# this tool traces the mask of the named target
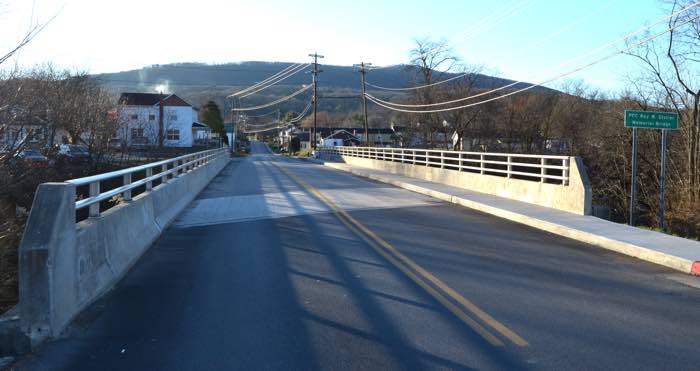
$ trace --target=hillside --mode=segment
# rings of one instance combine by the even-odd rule
[[[162,65],[155,65],[136,70],[95,75],[108,89],[116,94],[126,91],[143,92],[153,92],[160,91],[177,93],[195,106],[200,106],[208,100],[214,100],[228,112],[230,107],[225,99],[227,95],[265,79],[291,64],[287,62],[244,62],[230,64],[212,65],[197,63],[185,63]],[[360,87],[360,76],[355,68],[348,66],[323,65],[319,81],[320,110],[338,114],[350,115],[360,109],[359,91]],[[416,74],[410,66],[398,65],[370,71],[367,75],[367,81],[376,85],[395,88],[411,87]],[[302,85],[310,83],[312,77],[307,73],[299,73],[283,82],[279,85],[245,99],[243,104],[247,106],[265,103],[287,94]],[[475,81],[477,89],[487,89],[512,83],[514,81],[485,75],[477,75]],[[301,110],[308,101],[308,94],[304,94],[278,107],[282,110]],[[383,92],[382,96],[391,98],[399,93]],[[446,73],[439,78],[446,79],[457,75]],[[515,89],[527,84],[517,84]]]

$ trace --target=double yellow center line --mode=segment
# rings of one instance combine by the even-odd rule
[[[491,329],[520,347],[528,346],[528,342],[516,333],[498,321],[413,261],[351,216],[315,188],[277,164],[273,160],[271,163],[281,171],[296,182],[330,208],[340,221],[350,230],[364,241],[374,250],[411,279],[453,314],[487,341],[494,346],[503,346],[504,342],[472,316],[480,320]]]

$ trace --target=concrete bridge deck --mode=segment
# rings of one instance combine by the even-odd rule
[[[232,162],[196,199],[112,291],[81,314],[60,339],[48,343],[16,365],[18,369],[113,370],[304,370],[437,369],[550,370],[573,369],[696,370],[700,364],[700,290],[680,282],[690,277],[671,270],[397,188],[313,164],[270,155],[262,144],[254,144],[252,157]]]

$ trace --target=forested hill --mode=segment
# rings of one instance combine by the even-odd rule
[[[289,66],[289,62],[243,62],[215,65],[196,63],[185,63],[151,66],[137,70],[95,75],[115,96],[122,92],[153,92],[176,93],[196,107],[202,107],[208,100],[213,100],[222,107],[224,112],[229,112],[231,101],[226,99],[229,94],[264,80]],[[319,77],[319,110],[338,115],[340,121],[344,115],[350,115],[360,109],[360,75],[355,67],[347,66],[321,65],[322,72]],[[375,85],[394,88],[415,87],[416,71],[404,64],[371,70],[367,75],[367,81]],[[311,82],[311,75],[306,72],[301,72],[272,87],[246,98],[242,104],[248,106],[263,104],[284,96]],[[509,84],[514,81],[485,75],[475,75],[475,89],[488,89]],[[308,92],[276,106],[283,111],[301,111],[310,100]],[[400,92],[382,91],[380,96],[391,99],[401,99],[396,96]],[[439,75],[436,80],[448,79],[458,74],[443,73]],[[519,83],[509,89],[516,89],[528,85]],[[370,107],[371,111],[377,107]]]
[[[214,87],[223,88],[227,87],[232,88],[248,86],[265,79],[289,66],[289,62],[244,62],[237,63],[214,65],[195,63],[185,63],[162,65],[155,65],[137,70],[95,75],[109,87],[133,87],[137,89],[147,89],[151,90],[160,85],[168,85],[172,89],[191,87],[200,88]],[[360,89],[360,77],[357,69],[349,66],[341,66],[323,65],[321,74],[319,78],[319,85],[327,88],[346,89]],[[415,76],[415,71],[403,64],[389,67],[372,70],[367,75],[368,82],[381,86],[402,88],[412,86]],[[476,88],[488,88],[507,84],[513,81],[485,75],[477,75],[476,82]],[[300,85],[312,81],[309,73],[300,73],[280,83],[283,85]],[[457,75],[445,73],[440,78],[448,78]]]

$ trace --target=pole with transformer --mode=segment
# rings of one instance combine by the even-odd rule
[[[367,103],[366,90],[366,77],[367,67],[371,66],[371,63],[366,63],[362,62],[358,65],[354,65],[354,67],[359,67],[359,71],[361,75],[361,87],[363,103],[364,119],[365,146],[369,146],[368,119]]]
[[[315,150],[316,148],[317,114],[317,109],[318,97],[317,93],[318,79],[318,74],[322,72],[322,71],[318,69],[318,58],[324,58],[324,56],[320,55],[316,52],[308,55],[313,58],[313,72],[312,70],[313,81],[313,128],[310,139],[312,148]]]

